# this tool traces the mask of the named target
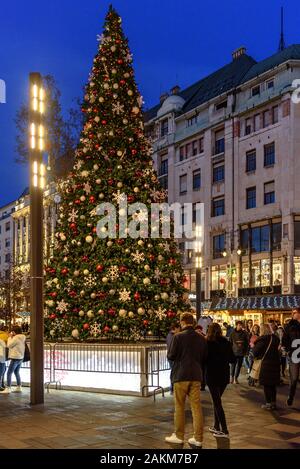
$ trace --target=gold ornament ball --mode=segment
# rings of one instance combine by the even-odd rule
[[[121,152],[123,151],[119,150],[117,152],[117,156],[121,157],[123,153]],[[118,169],[120,169],[119,166]]]
[[[153,334],[153,332],[151,331],[147,331],[147,335],[150,336],[154,335]]]
[[[89,174],[90,173],[86,170],[85,170],[81,172],[81,176],[83,177],[87,177]]]
[[[94,314],[92,310],[90,310],[87,312],[87,316],[90,318],[93,318],[94,316]]]
[[[94,164],[93,168],[94,170],[98,170],[99,168],[100,167],[96,164]]]
[[[128,124],[128,120],[127,119],[123,119],[123,124],[127,125]]]
[[[116,74],[117,72],[117,70],[115,69],[113,69],[111,70],[112,74]]]
[[[113,289],[112,288],[109,292],[110,295],[114,295],[115,294],[115,290]]]
[[[147,285],[151,284],[151,280],[148,278],[144,278],[143,280],[143,284],[146,285]]]
[[[154,298],[157,302],[160,298],[160,294],[159,296],[158,294],[154,296]]]
[[[168,293],[164,292],[162,293],[161,294],[161,298],[165,300],[168,299],[169,296]]]
[[[120,166],[119,164],[117,167],[118,170],[121,170],[122,168],[121,164]]]
[[[90,297],[92,298],[90,299],[95,299],[96,297],[96,293],[91,293]]]
[[[158,260],[161,261],[163,260],[163,256],[162,255],[158,255]]]
[[[119,210],[119,216],[123,216],[126,215],[126,210],[123,208]]]
[[[119,329],[117,325],[113,325],[112,328],[112,330],[115,332],[119,330],[117,329]]]
[[[75,245],[76,244],[76,240],[74,238],[71,242],[71,244]]]
[[[144,308],[141,307],[137,309],[139,310],[137,311],[139,315],[143,315],[145,312]]]
[[[118,89],[119,87],[118,83],[114,83],[113,86],[114,89]]]
[[[86,277],[89,273],[89,270],[88,269],[84,269],[83,273]]]
[[[140,109],[136,106],[135,105],[132,109],[132,111],[134,114],[138,114],[140,111]]]
[[[139,192],[139,188],[138,187],[134,187],[134,192],[137,193]]]
[[[118,188],[122,188],[123,185],[122,182],[118,182],[117,185]]]
[[[82,317],[85,315],[84,311],[82,310],[80,311],[79,312],[79,316]]]
[[[101,183],[101,179],[96,179],[96,184],[100,184]]]
[[[86,235],[85,241],[89,244],[91,244],[93,241],[93,237],[89,235],[87,237]]]
[[[144,268],[146,271],[150,271],[150,266],[146,264],[144,267]]]
[[[98,314],[101,315],[105,314],[104,313],[104,310],[100,309],[99,311],[98,309]]]
[[[132,90],[128,90],[128,95],[131,96],[133,95],[133,91]]]
[[[109,84],[108,83],[104,83],[103,88],[105,89],[109,89]]]
[[[79,246],[81,246],[82,242],[81,244],[81,241],[78,241],[77,244]]]
[[[74,276],[77,277],[80,275],[80,271],[76,270],[74,272]]]
[[[116,46],[112,45],[114,46],[111,46],[110,50],[113,52],[117,51],[116,50]]]
[[[110,247],[114,244],[113,243],[112,241],[108,241],[107,244],[108,247]]]
[[[129,78],[130,76],[130,75],[127,71],[124,75],[125,78]]]
[[[80,218],[82,220],[84,220],[85,219],[85,215],[81,215]]]
[[[97,124],[100,120],[99,116],[96,116],[94,119],[94,120]]]
[[[99,195],[99,199],[104,199],[104,197],[105,197],[103,193],[100,193]]]
[[[130,251],[129,247],[128,249],[127,247],[125,250],[125,253],[129,253]]]
[[[72,332],[72,337],[74,338],[78,338],[79,336],[79,331],[77,329],[73,329]]]
[[[144,245],[144,241],[143,240],[139,240],[138,243],[139,246],[143,246]]]
[[[108,278],[107,277],[103,277],[102,280],[103,283],[107,283],[108,282]]]
[[[80,198],[81,201],[85,201],[86,199],[86,198],[83,194]]]
[[[125,317],[127,313],[125,309],[120,309],[119,312],[119,316],[121,317]]]
[[[129,318],[133,318],[134,316],[134,314],[131,310],[128,314]]]
[[[102,103],[104,102],[104,98],[102,96],[99,98],[99,102]]]
[[[114,136],[114,132],[112,131],[110,131],[109,134],[109,136]]]

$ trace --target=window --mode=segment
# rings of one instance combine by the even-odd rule
[[[166,190],[168,190],[168,175],[164,175],[166,176],[159,177],[159,182],[162,188]]]
[[[162,137],[168,134],[168,119],[163,119],[165,120],[161,121],[161,137]]]
[[[300,249],[300,221],[294,221],[294,249]]]
[[[217,163],[213,164],[213,183],[220,182],[224,181],[225,177],[225,168],[224,163]]]
[[[179,157],[180,161],[184,161],[182,160],[186,159],[186,157],[185,146],[181,146],[179,150]]]
[[[272,124],[276,124],[278,121],[278,105],[272,107]]]
[[[260,114],[256,114],[254,117],[254,131],[256,131],[260,130]]]
[[[202,136],[199,140],[199,153],[203,153],[204,151],[204,139]]]
[[[192,150],[192,143],[188,143],[186,146],[186,156],[187,158],[192,156],[193,155]]]
[[[282,249],[281,248],[282,232],[282,224],[280,223],[276,223],[272,224],[272,249],[273,251]]]
[[[212,290],[223,290],[226,288],[227,274],[226,266],[212,266],[212,279],[211,277]]]
[[[248,118],[245,121],[245,135],[249,135],[252,131],[252,119]]]
[[[216,132],[215,133],[215,154],[223,153],[225,150],[225,144],[224,133],[224,129],[221,130]]]
[[[282,283],[282,266],[281,259],[273,259],[272,271],[273,275],[273,285],[281,285]]]
[[[253,97],[259,95],[260,95],[260,85],[256,85],[258,86],[253,87],[251,91],[252,98]]]
[[[267,89],[271,89],[274,88],[274,79],[267,81]]]
[[[263,112],[263,126],[264,128],[270,125],[271,123],[271,115],[269,110],[267,110]]]
[[[10,247],[10,240],[11,239],[7,238],[5,240],[5,247],[8,248]]]
[[[252,172],[256,170],[256,150],[251,150],[246,153],[246,172]]]
[[[242,284],[243,288],[248,288],[249,286],[249,264],[247,263],[243,263],[242,266]]]
[[[5,262],[8,263],[10,262],[10,255],[11,257],[10,253],[7,253],[5,256]]]
[[[217,111],[222,109],[227,108],[227,100],[225,100],[215,105],[215,110]]]
[[[5,230],[6,232],[10,230],[10,222],[6,222],[5,226]]]
[[[193,190],[199,190],[201,186],[201,171],[202,170],[198,169],[194,171],[193,172]]]
[[[225,248],[225,235],[224,233],[219,235],[213,236],[213,258],[221,258],[222,256],[222,254]]]
[[[192,142],[192,155],[194,156],[198,154],[198,141],[196,140]]]
[[[256,187],[251,187],[246,189],[246,209],[256,208]]]
[[[265,183],[264,186],[264,203],[265,205],[275,203],[275,186],[274,181],[270,181],[272,182]]]
[[[251,248],[253,253],[265,252],[270,250],[270,227],[269,225],[266,225],[258,227],[253,227],[251,230]]]
[[[187,190],[187,174],[185,174],[180,176],[180,195],[186,194]]]
[[[196,223],[197,221],[197,202],[195,203],[193,203],[192,208],[192,219],[193,223]]]
[[[214,199],[212,203],[212,215],[213,217],[220,216],[225,214],[225,199],[223,198],[217,198],[219,199]]]
[[[298,285],[300,284],[300,257],[294,257],[294,282],[297,286]]]
[[[188,119],[187,120],[187,127],[189,127],[197,123],[197,115],[196,115],[192,117]]]
[[[289,231],[289,227],[288,223],[284,223],[286,224],[283,224],[283,230],[282,228],[283,233],[283,235],[282,233],[283,238],[288,238]]]
[[[168,158],[164,156],[165,157],[161,157],[161,160],[159,170],[159,176],[167,175],[168,173]]]
[[[266,167],[271,166],[275,164],[275,144],[273,141],[272,143],[264,146],[264,166]]]

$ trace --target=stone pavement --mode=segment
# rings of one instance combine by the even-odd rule
[[[32,408],[29,404],[29,389],[25,389],[22,394],[0,395],[0,449],[9,448],[29,448],[33,449],[44,448],[54,448],[143,449],[156,449],[171,448],[164,441],[164,437],[173,431],[173,401],[168,392],[163,399],[159,394],[155,403],[151,397],[147,398],[120,396],[67,391],[52,390],[46,396],[45,405]],[[264,402],[261,388],[249,388],[243,375],[240,385],[229,385],[225,393],[224,404],[230,435],[230,442],[225,439],[216,439],[207,431],[212,422],[212,408],[208,392],[203,392],[202,397],[205,420],[204,448],[261,449],[275,448],[282,449],[300,448],[300,398],[292,409],[285,406],[288,385],[279,387],[278,411],[270,412],[262,410],[259,406]],[[191,416],[189,410],[186,411],[186,438],[192,435]]]

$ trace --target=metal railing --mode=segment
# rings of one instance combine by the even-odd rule
[[[122,380],[122,375],[140,375],[140,395],[144,396],[148,396],[153,393],[154,399],[157,393],[161,392],[164,397],[164,389],[161,385],[161,373],[171,370],[167,359],[166,344],[111,344],[65,343],[59,342],[57,343],[44,343],[44,370],[47,371],[45,384],[48,393],[51,386],[61,389],[62,385],[62,376],[64,372],[77,372],[107,374],[118,374]],[[23,368],[30,368],[30,361],[22,365]]]

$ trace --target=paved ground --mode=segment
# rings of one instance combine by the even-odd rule
[[[173,412],[173,398],[167,393],[165,398],[158,396],[155,403],[152,398],[125,397],[88,393],[52,390],[46,396],[45,406],[29,407],[29,390],[26,389],[22,394],[0,395],[0,448],[101,448],[105,449],[126,448],[156,449],[171,448],[164,441],[164,437],[172,432]],[[208,431],[207,427],[212,424],[212,409],[208,392],[202,393],[205,422],[204,448],[273,448],[284,449],[300,448],[300,398],[293,408],[287,408],[285,402],[288,386],[279,387],[279,410],[271,413],[260,408],[263,401],[262,390],[248,387],[243,376],[241,385],[229,385],[224,400],[230,435],[230,443],[223,439],[216,440]],[[187,409],[187,438],[192,432],[190,413]]]

